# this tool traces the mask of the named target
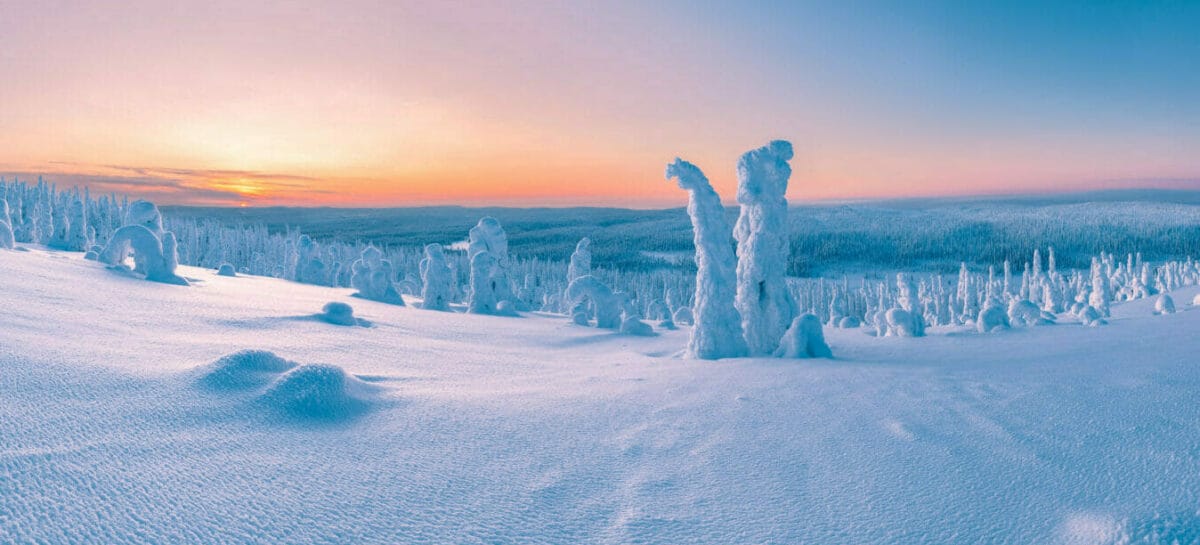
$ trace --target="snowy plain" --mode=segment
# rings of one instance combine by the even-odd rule
[[[0,253],[0,513],[0,543],[1144,543],[1200,543],[1200,311],[1190,305],[1197,287],[1172,293],[1182,312],[1155,317],[1150,299],[1115,305],[1109,326],[1085,327],[1074,322],[981,335],[962,328],[932,328],[926,338],[874,338],[854,329],[826,329],[834,360],[738,359],[696,362],[678,357],[688,338],[687,327],[644,339],[569,324],[566,317],[533,313],[510,318],[427,311],[352,298],[351,291],[252,276],[222,277],[207,269],[179,267],[191,287],[153,283],[121,274],[73,253],[38,248]],[[214,361],[243,349],[268,350],[299,364],[335,364],[351,374],[343,391],[356,410],[315,417],[288,411],[263,385],[238,389],[208,389],[201,378]],[[312,318],[328,301],[348,302],[371,327],[337,326]]]

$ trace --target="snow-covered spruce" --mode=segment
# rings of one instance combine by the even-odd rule
[[[139,225],[145,227],[157,236],[161,236],[163,232],[163,226],[161,214],[156,205],[151,202],[144,200],[139,200],[130,204],[127,210],[125,222],[126,225]]]
[[[677,179],[678,185],[689,193],[688,211],[694,231],[695,261],[697,267],[694,306],[684,314],[680,314],[685,307],[677,308],[673,317],[675,323],[684,324],[694,322],[686,352],[687,356],[702,359],[714,359],[746,356],[748,352],[740,316],[735,306],[737,287],[737,265],[732,245],[732,234],[724,215],[725,211],[716,192],[699,168],[692,164],[678,158],[666,168],[666,179]]]
[[[896,280],[897,284],[897,296],[896,300],[899,307],[909,315],[910,325],[906,328],[911,334],[905,336],[921,337],[925,335],[925,325],[921,310],[918,308],[919,303],[917,293],[917,289],[909,275],[905,273],[899,273]],[[899,319],[899,314],[895,315]]]
[[[0,199],[0,249],[15,249],[15,238],[12,226],[12,219],[10,213],[8,202],[4,199]]]
[[[489,251],[480,251],[473,254],[470,259],[470,291],[467,312],[475,314],[496,314],[497,306],[496,283],[492,274],[495,269],[495,259]]]
[[[1082,324],[1093,327],[1108,324],[1099,310],[1089,305],[1086,305],[1079,311],[1078,316]]]
[[[784,332],[793,322],[797,309],[785,282],[788,255],[789,251],[786,191],[791,172],[788,162],[794,155],[790,142],[776,140],[763,147],[744,153],[737,163],[738,188],[737,201],[741,206],[740,214],[734,229],[734,236],[737,241],[737,276],[736,307],[741,316],[744,334],[750,355],[770,355],[774,352]]]
[[[1009,304],[1007,312],[1009,324],[1015,327],[1043,325],[1049,325],[1054,323],[1052,319],[1047,318],[1041,309],[1036,305],[1029,301],[1014,298]]]
[[[566,295],[568,302],[573,307],[573,321],[579,323],[578,316],[579,312],[584,312],[586,317],[586,310],[580,310],[581,305],[588,304],[584,308],[590,307],[595,315],[595,326],[604,329],[618,329],[622,326],[620,301],[607,285],[601,282],[593,276],[587,275],[576,279],[567,286]]]
[[[85,251],[91,244],[86,206],[81,200],[76,199],[71,202],[69,214],[63,217],[67,218],[63,239],[63,248],[70,251]]]
[[[135,265],[134,271],[145,275],[146,280],[171,284],[188,285],[186,280],[175,274],[177,263],[176,244],[174,235],[168,232],[163,234],[162,239],[144,225],[128,225],[117,230],[99,257],[101,262],[113,267],[125,267],[125,260],[132,254]]]
[[[403,306],[405,303],[392,282],[393,272],[391,262],[382,258],[382,252],[373,246],[369,246],[362,250],[360,258],[353,263],[351,267],[352,272],[351,285],[358,291],[353,295],[365,299]]]
[[[443,249],[440,244],[433,243],[425,246],[424,251],[424,257],[419,265],[422,284],[422,308],[429,310],[446,311],[450,309],[451,285],[453,281],[450,268],[447,264]]]
[[[320,246],[307,235],[300,235],[296,247],[297,259],[292,277],[296,282],[318,285],[324,285],[328,284],[326,265],[320,258]],[[391,277],[390,262],[387,267],[388,272],[387,277]],[[389,300],[375,299],[386,302],[395,302]],[[394,304],[403,304],[403,301]]]
[[[233,265],[229,263],[222,263],[219,267],[216,274],[219,276],[230,277],[236,277],[237,275],[235,269]]]
[[[489,253],[492,259],[489,270],[477,272],[482,273],[486,272],[492,292],[491,296],[495,301],[497,305],[503,301],[513,302],[515,298],[509,276],[510,263],[508,253],[507,235],[497,219],[490,217],[483,217],[469,232],[468,259],[472,261],[472,276],[476,273],[473,259],[478,253],[485,252]]]
[[[579,240],[574,251],[570,257],[568,268],[567,280],[568,284],[578,278],[591,274],[591,265],[592,257],[590,249],[591,240],[585,237]]]
[[[776,350],[773,355],[780,358],[830,358],[834,355],[825,340],[820,319],[814,314],[808,313],[797,317],[783,335]]]

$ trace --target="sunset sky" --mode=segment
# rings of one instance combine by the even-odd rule
[[[675,206],[686,196],[663,176],[664,165],[678,155],[701,166],[726,198],[732,198],[737,156],[776,137],[793,141],[797,153],[789,198],[799,200],[1023,192],[1128,187],[1200,187],[1200,2],[743,2],[267,1],[165,1],[77,2],[0,0],[0,171],[8,180],[45,174],[50,181],[152,197],[162,203],[361,206],[446,204]]]

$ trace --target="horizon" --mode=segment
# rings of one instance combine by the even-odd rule
[[[436,2],[258,5],[218,2],[166,6],[142,0],[102,6],[69,2],[4,4],[2,70],[14,82],[0,88],[0,174],[131,195],[168,205],[367,207],[472,206],[661,208],[682,206],[687,195],[663,177],[663,166],[678,156],[701,167],[727,202],[734,197],[736,158],[774,138],[789,139],[797,149],[788,196],[793,203],[1012,195],[1126,189],[1200,190],[1200,104],[1194,98],[1200,77],[1200,4],[1097,5],[1024,2],[996,5],[815,2],[789,6],[663,2],[656,5],[516,2],[500,6],[444,5]]]

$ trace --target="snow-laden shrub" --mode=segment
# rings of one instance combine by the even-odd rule
[[[353,308],[348,303],[334,301],[328,303],[323,306],[322,311],[318,316],[321,320],[331,324],[345,326],[353,326],[359,324],[353,313]]]
[[[838,322],[837,328],[850,329],[857,328],[861,326],[861,321],[857,318],[853,316],[843,316]]]
[[[1155,314],[1161,315],[1164,314],[1172,314],[1176,312],[1175,305],[1172,298],[1167,294],[1163,293],[1158,297],[1155,303]]]
[[[590,326],[591,311],[588,305],[585,301],[581,301],[572,307],[570,313],[572,323],[582,326]]]
[[[1193,298],[1192,302],[1192,306],[1200,306],[1200,294],[1198,294]]]
[[[676,330],[677,327],[672,317],[668,313],[668,315],[658,322],[658,326],[660,329],[671,330]]]
[[[789,251],[786,190],[791,171],[788,161],[793,157],[792,145],[786,141],[776,140],[765,146],[743,154],[737,164],[738,186],[737,201],[742,207],[733,231],[737,241],[736,294],[736,308],[741,316],[744,335],[750,355],[768,355],[774,353],[783,333],[793,322],[797,309],[785,282]]]
[[[746,356],[748,349],[743,333],[742,318],[735,306],[737,290],[737,265],[731,244],[732,234],[724,215],[725,211],[719,197],[704,174],[694,165],[678,158],[666,167],[667,180],[677,179],[678,186],[689,193],[688,211],[693,228],[696,267],[696,290],[692,308],[681,317],[682,306],[676,309],[674,319],[676,323],[694,323],[686,350],[687,356],[702,359],[712,359]]]
[[[619,331],[623,334],[635,336],[655,336],[656,334],[651,326],[642,321],[636,317],[627,315],[622,320]]]
[[[791,325],[780,340],[779,345],[773,355],[780,358],[830,358],[834,355],[825,341],[820,319],[816,315],[809,313],[795,318]]]
[[[382,252],[373,246],[368,246],[362,250],[360,258],[351,265],[352,272],[351,285],[358,291],[353,295],[365,299],[403,306],[404,302],[392,283],[393,272],[391,262],[382,258]]]
[[[987,305],[980,311],[976,321],[976,328],[979,333],[988,333],[993,332],[1011,327],[1008,316],[1004,308],[998,305]]]
[[[434,243],[426,245],[424,251],[425,258],[419,264],[422,286],[421,294],[423,298],[422,308],[430,310],[445,311],[449,310],[452,283],[451,270],[447,264],[442,245]]]
[[[574,308],[585,302],[590,303],[590,307],[595,315],[596,327],[604,329],[619,329],[621,325],[621,314],[620,301],[610,288],[591,275],[578,278],[569,284],[565,294],[569,303]]]
[[[125,260],[132,254],[135,265],[134,272],[144,274],[147,280],[178,285],[188,285],[186,280],[175,274],[177,263],[176,242],[172,233],[164,233],[162,239],[144,225],[128,225],[119,229],[114,233],[105,249],[101,253],[99,260],[112,267],[125,267]]]
[[[1089,305],[1083,307],[1078,314],[1078,317],[1082,324],[1093,327],[1108,324],[1099,310]]]
[[[1010,325],[1016,327],[1042,325],[1048,325],[1054,322],[1045,318],[1042,310],[1035,304],[1027,300],[1013,299],[1009,304],[1007,314]]]
[[[914,318],[914,314],[901,308],[894,308],[881,312],[882,318],[879,325],[883,325],[883,335],[897,337],[914,337],[923,336],[923,326],[920,325],[920,318]]]
[[[229,263],[222,263],[218,269],[216,274],[219,276],[229,277],[233,277],[237,276],[235,269],[233,265]]]

